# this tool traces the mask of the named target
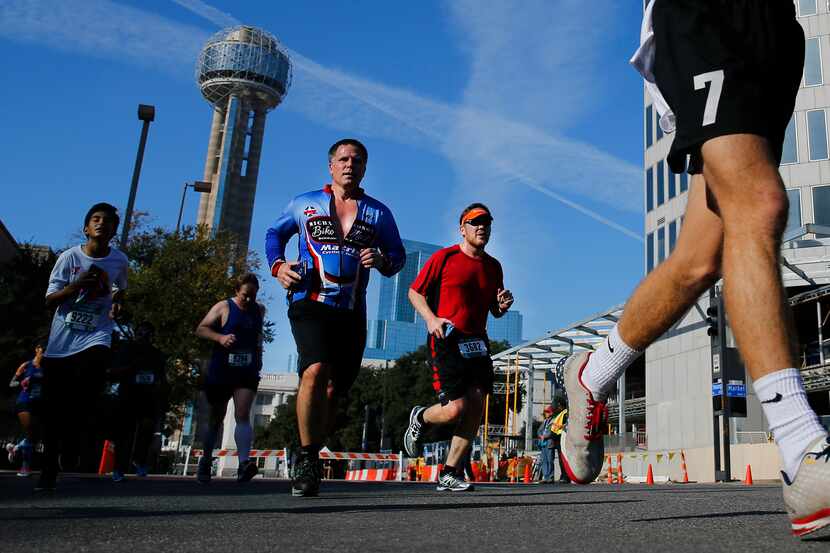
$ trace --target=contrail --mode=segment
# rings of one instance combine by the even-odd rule
[[[395,99],[391,92],[401,92],[324,67],[294,50],[287,48],[293,62],[297,78],[294,85],[302,81],[304,77],[334,87],[354,99],[395,120],[433,142],[443,145],[451,129],[442,127],[442,123],[448,127],[450,123],[461,119],[482,121],[489,120],[494,123],[493,128],[505,128],[511,126],[525,126],[467,108],[449,106],[408,93],[405,101],[394,105],[382,98]],[[615,222],[591,209],[552,190],[539,180],[513,166],[508,166],[501,159],[496,164],[501,172],[529,187],[577,211],[610,228],[643,243],[642,235]],[[242,24],[238,20],[200,0],[172,0],[177,4],[215,24],[224,27]],[[587,145],[575,144],[581,150],[587,149],[596,150],[592,154],[598,157],[597,161],[611,162],[622,175],[639,179],[639,170],[634,175],[627,165]],[[399,106],[413,106],[427,109],[422,112],[431,114],[420,119],[412,113],[404,114]],[[478,156],[462,156],[443,147],[442,153],[451,160],[458,161],[481,158]],[[547,136],[548,141],[562,149],[574,150],[573,144]],[[571,152],[581,158],[587,157],[585,151]]]

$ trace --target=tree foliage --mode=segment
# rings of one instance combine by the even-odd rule
[[[403,433],[408,425],[410,411],[414,405],[428,406],[436,402],[436,395],[432,385],[432,365],[428,347],[422,346],[413,352],[402,356],[389,367],[362,367],[348,398],[339,404],[335,430],[326,444],[332,450],[356,451],[362,449],[363,428],[366,417],[366,406],[369,406],[367,451],[378,451],[382,449],[401,450]],[[255,446],[259,448],[297,447],[300,443],[297,435],[296,398],[292,397],[289,402],[276,408],[274,417],[268,426],[257,430]],[[424,437],[426,441],[448,440],[452,435],[452,426],[434,428]],[[492,396],[491,407],[500,405],[502,414],[504,409],[504,396]],[[508,348],[505,342],[492,342],[491,347],[493,354]],[[521,410],[521,392],[517,409]],[[513,406],[511,395],[510,411]]]
[[[191,396],[199,374],[194,368],[203,366],[213,344],[195,336],[194,331],[201,319],[216,302],[234,296],[234,275],[257,269],[258,263],[253,254],[240,254],[232,235],[219,233],[214,237],[194,227],[187,227],[180,233],[170,232],[162,228],[140,229],[132,235],[125,252],[130,260],[129,283],[123,320],[129,327],[141,322],[151,322],[155,328],[155,344],[171,361],[167,377],[171,387],[171,405],[178,406]],[[272,323],[266,322],[266,341],[272,341]]]
[[[23,361],[31,359],[34,355],[33,344],[37,339],[48,336],[52,314],[45,306],[45,297],[50,273],[57,257],[52,251],[23,244],[15,257],[0,266],[0,378],[3,384],[3,395],[9,390],[5,385],[11,378],[14,372]]]

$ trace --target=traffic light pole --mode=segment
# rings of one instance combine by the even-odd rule
[[[727,323],[723,295],[716,285],[709,289],[709,306],[706,321],[709,327],[706,332],[710,336],[711,344],[712,390],[713,404],[713,437],[715,481],[731,481],[730,422],[730,405],[728,395],[729,382],[727,377],[730,373],[727,366],[730,358],[727,351]]]

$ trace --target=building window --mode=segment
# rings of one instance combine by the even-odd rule
[[[678,175],[680,193],[684,193],[688,191],[688,177],[689,177],[688,173],[684,170],[685,171]]]
[[[824,110],[807,111],[808,138],[809,144],[809,156],[811,161],[828,159],[828,151],[826,121],[826,116]]]
[[[814,217],[816,225],[830,226],[830,186],[817,186],[812,188],[813,200]]]
[[[645,122],[646,144],[647,149],[653,145],[653,105],[647,105],[645,113]]]
[[[654,185],[653,173],[653,169],[651,166],[646,172],[646,211],[649,212],[653,210],[654,206],[654,195],[653,191]]]
[[[668,177],[667,182],[668,180],[668,198],[669,200],[673,198],[677,195],[675,175],[669,171]]]
[[[664,182],[665,178],[664,161],[659,161],[657,165],[657,205],[658,206],[662,205],[665,201],[665,189]]]
[[[781,162],[782,165],[796,163],[798,162],[797,145],[796,120],[794,113],[786,129],[785,134]]]
[[[671,254],[675,248],[677,237],[677,221],[672,221],[669,225],[669,254]]]
[[[647,273],[650,273],[654,268],[654,233],[649,233],[646,238],[646,243]]]
[[[811,86],[822,85],[823,79],[821,61],[820,37],[807,39],[805,42],[804,80],[805,86]]]
[[[789,202],[789,209],[786,230],[786,232],[799,227],[802,225],[801,217],[800,194],[800,189],[794,189],[790,190],[787,190],[787,194]]]
[[[256,397],[256,405],[271,405],[273,401],[274,394],[270,393],[258,393]]]
[[[662,226],[657,229],[657,264],[662,263],[665,259],[665,226]]]
[[[799,16],[805,16],[816,15],[817,11],[817,0],[798,0]]]

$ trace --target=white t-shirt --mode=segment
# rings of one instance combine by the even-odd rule
[[[644,15],[641,30],[641,39],[640,46],[631,59],[630,64],[643,76],[646,88],[652,98],[655,107],[659,115],[658,123],[665,134],[674,133],[676,126],[675,116],[663,96],[657,85],[653,71],[656,47],[653,28],[653,11],[656,0],[650,0],[644,11]]]
[[[114,324],[109,315],[112,303],[112,294],[119,290],[127,289],[127,257],[121,251],[111,248],[108,256],[101,258],[93,258],[84,253],[81,246],[75,246],[63,252],[59,257],[51,273],[47,291],[47,295],[60,291],[73,282],[84,272],[94,265],[99,269],[99,287],[94,290],[84,290],[75,297],[66,301],[57,308],[53,319],[45,357],[65,357],[97,345],[111,346],[111,335]]]

